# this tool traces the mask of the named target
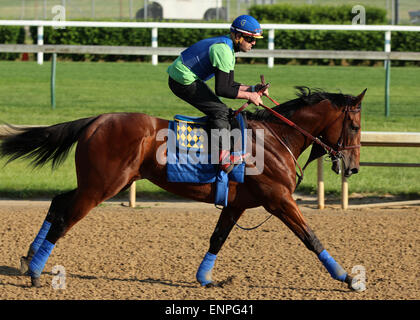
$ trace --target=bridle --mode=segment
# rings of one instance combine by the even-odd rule
[[[330,146],[322,141],[321,139],[312,135],[308,132],[297,125],[293,122],[274,110],[262,104],[259,105],[271,113],[276,117],[297,130],[305,136],[314,142],[320,145],[332,159],[342,159],[343,157],[342,151],[347,150],[359,148],[362,146],[359,144],[346,146],[345,143],[347,136],[347,132],[345,129],[345,124],[349,117],[349,113],[357,113],[361,111],[360,107],[353,110],[347,105],[342,111],[344,114],[344,116],[341,134],[339,138],[335,148]],[[263,87],[257,92],[261,95],[263,95],[263,93],[270,85],[263,83]],[[235,116],[249,105],[249,100],[242,107],[235,111]],[[271,100],[277,106],[281,105],[269,96],[265,94],[265,96]],[[341,116],[340,114],[328,127],[332,126]],[[284,142],[275,135],[280,142],[284,145]],[[290,148],[286,147],[290,153]],[[293,158],[297,161],[292,153]],[[263,81],[263,76],[261,76],[261,77]]]
[[[345,145],[345,141],[347,141],[346,121],[350,119],[349,113],[358,113],[362,110],[360,107],[356,109],[352,109],[347,105],[342,109],[342,113],[327,127],[333,126],[332,125],[341,118],[342,114],[344,115],[341,133],[335,147],[330,146],[321,140],[321,138],[314,136],[305,130],[301,128],[293,122],[271,108],[270,108],[262,104],[259,105],[271,113],[276,117],[295,129],[314,142],[320,145],[325,151],[331,159],[333,161],[338,161],[343,158],[342,151],[360,148],[361,144],[349,145]],[[286,149],[289,152],[300,171],[300,176],[297,172],[298,180],[295,189],[297,188],[303,179],[303,172],[306,166],[302,169],[293,153],[287,145],[268,124],[267,127],[272,134]],[[244,230],[254,230],[266,222],[273,215],[271,215],[255,227],[249,228],[245,228],[238,225],[236,221],[232,219],[236,226]],[[257,92],[261,95],[269,86],[269,84],[265,84],[264,81],[263,76],[261,76],[263,87]],[[242,107],[235,111],[234,116],[246,108],[250,103],[248,100]],[[265,94],[265,96],[271,100],[277,107],[281,104]]]
[[[308,132],[300,127],[290,120],[280,114],[274,110],[264,105],[260,105],[271,113],[278,118],[290,126],[294,128],[300,132],[315,143],[319,144],[328,154],[330,157],[339,159],[343,158],[342,151],[347,150],[359,148],[362,146],[359,144],[345,146],[345,142],[347,137],[347,130],[345,130],[345,125],[349,117],[349,113],[357,113],[361,111],[360,108],[353,110],[347,105],[342,111],[344,115],[342,130],[339,138],[337,142],[335,147],[330,146],[324,142],[319,138],[312,135]],[[341,113],[328,127],[332,126],[332,125],[342,117]],[[278,106],[279,104],[275,100],[271,100]]]

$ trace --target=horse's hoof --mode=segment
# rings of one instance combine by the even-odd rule
[[[32,287],[38,288],[42,287],[41,286],[40,278],[31,277],[31,283]]]
[[[20,273],[23,275],[27,275],[28,271],[29,271],[29,267],[30,261],[25,257],[21,257],[20,262]]]

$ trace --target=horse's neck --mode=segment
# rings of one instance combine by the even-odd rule
[[[325,127],[326,121],[329,117],[330,109],[330,103],[326,101],[312,106],[307,106],[300,109],[295,112],[290,119],[300,127],[313,135],[318,135]]]
[[[324,100],[317,104],[316,105],[303,107],[295,111],[289,119],[299,127],[315,137],[319,136],[329,122],[332,117],[330,110],[332,110],[331,105],[329,101]],[[277,122],[265,123],[266,126],[270,126],[269,131],[274,131],[277,140],[280,138],[287,143],[295,156],[298,157],[313,141],[297,130],[279,119]]]

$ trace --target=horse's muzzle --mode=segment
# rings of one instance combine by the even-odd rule
[[[351,167],[347,168],[345,162],[343,162],[344,170],[344,177],[348,178],[349,177],[354,174],[356,174],[359,172],[359,168],[355,167]],[[333,158],[332,161],[332,168],[331,168],[336,174],[340,174],[342,169],[341,166],[341,160],[338,158]]]
[[[344,175],[345,177],[349,177],[353,174],[357,174],[359,171],[359,169],[357,168],[349,168],[345,170]]]

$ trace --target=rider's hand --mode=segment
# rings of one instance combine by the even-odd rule
[[[251,92],[248,99],[249,101],[257,106],[261,105],[262,104],[263,104],[261,97],[258,93],[259,92]]]
[[[255,87],[255,91],[258,92],[266,85],[260,84],[256,84]],[[268,88],[268,86],[262,93],[262,95],[269,95]]]

